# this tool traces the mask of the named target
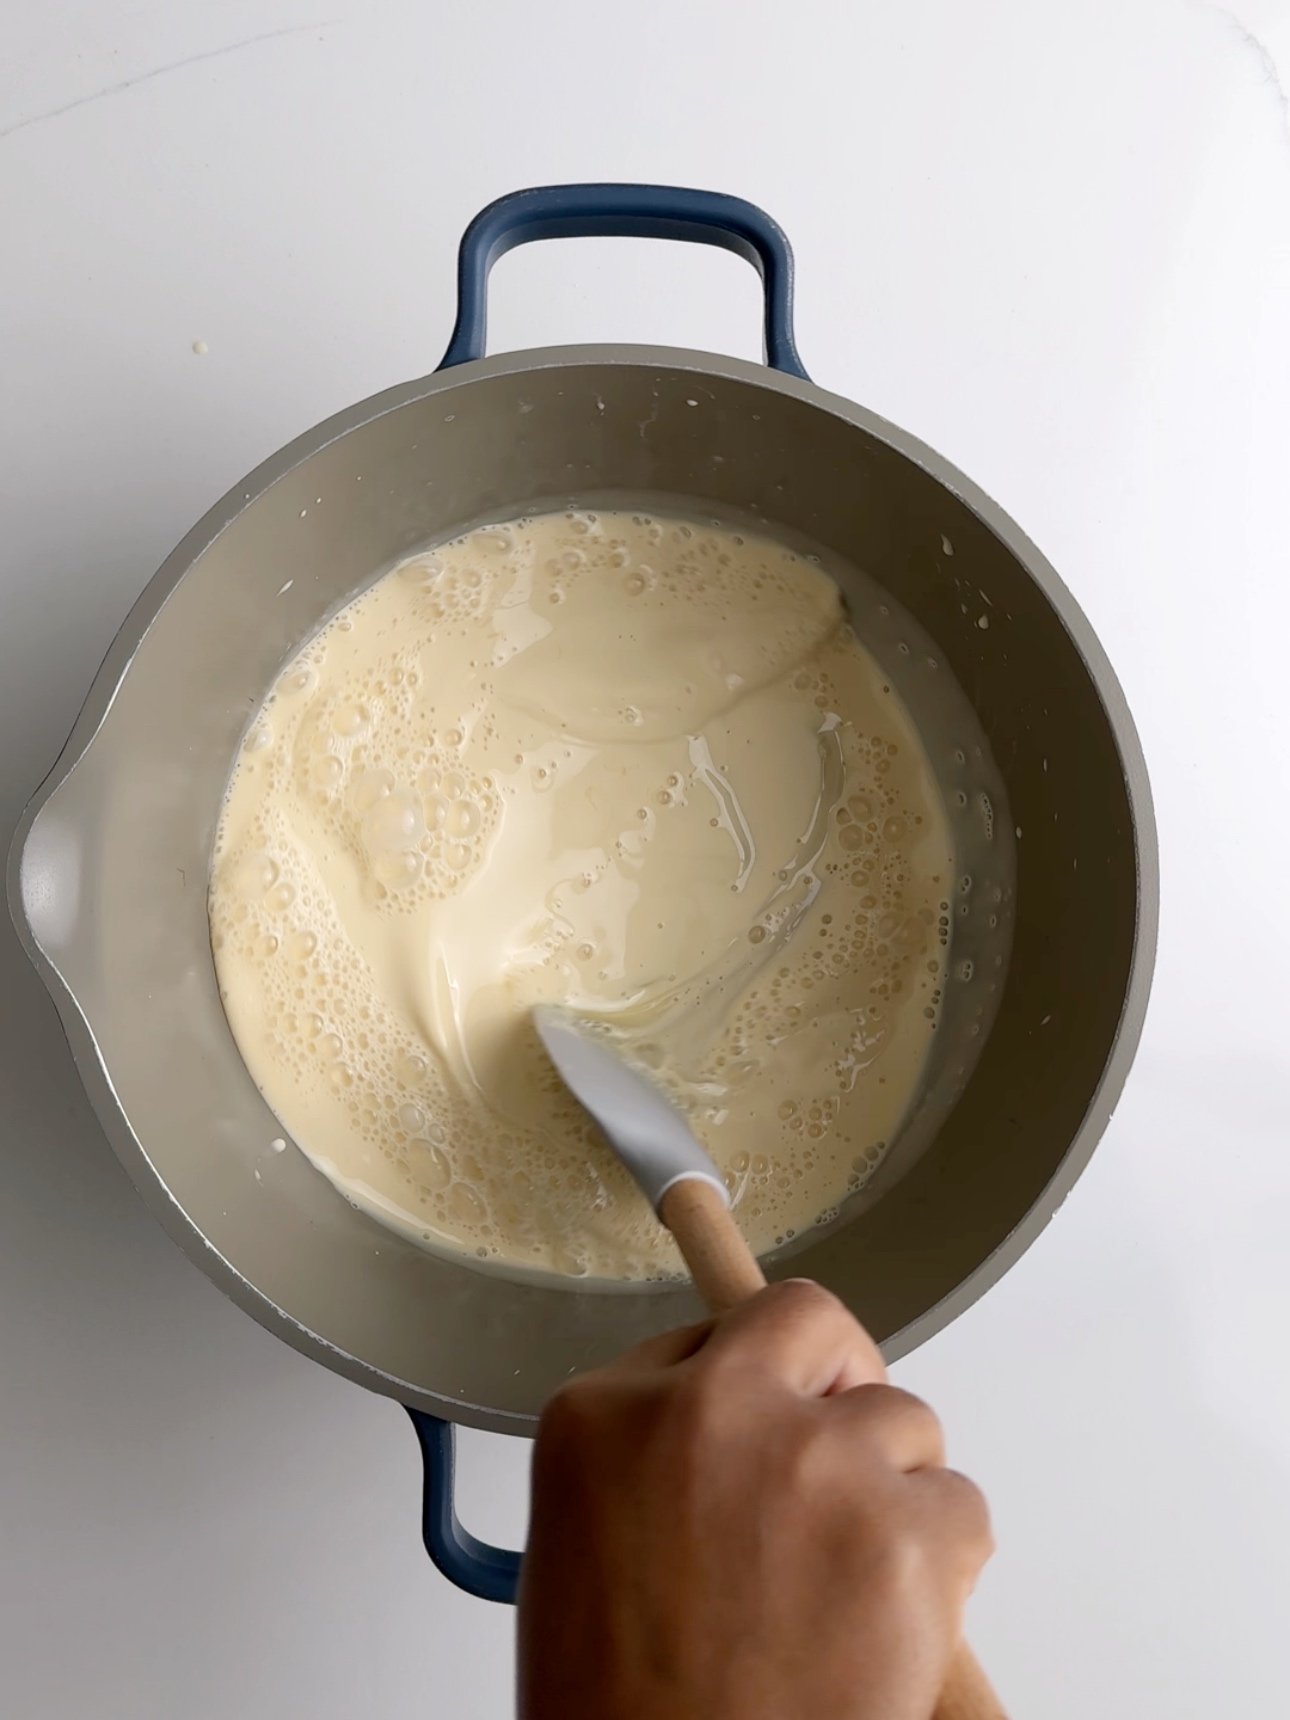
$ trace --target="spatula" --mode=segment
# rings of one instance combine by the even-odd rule
[[[710,1312],[720,1313],[754,1295],[767,1284],[763,1272],[732,1216],[728,1192],[713,1161],[695,1138],[684,1115],[652,1079],[620,1054],[612,1041],[569,1010],[542,1004],[533,1010],[536,1030],[564,1083],[594,1119],[673,1237]],[[951,1664],[932,1720],[1007,1720],[1003,1710],[970,1649],[962,1642]]]
[[[534,1023],[550,1058],[569,1089],[600,1126],[612,1147],[675,1239],[703,1301],[714,1314],[733,1306],[765,1287],[766,1278],[732,1217],[728,1192],[714,1163],[694,1136],[685,1117],[650,1077],[622,1057],[610,1041],[569,1011],[546,1005],[534,1009]]]

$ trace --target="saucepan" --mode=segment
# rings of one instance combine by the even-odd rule
[[[25,946],[57,1003],[75,1062],[109,1139],[142,1194],[184,1251],[243,1308],[302,1352],[410,1409],[425,1453],[424,1538],[440,1569],[474,1594],[513,1598],[519,1555],[483,1546],[458,1525],[451,1497],[454,1424],[529,1434],[546,1399],[566,1377],[697,1313],[686,1287],[619,1288],[494,1272],[413,1245],[348,1204],[291,1144],[246,1070],[220,1008],[205,899],[213,837],[230,766],[251,713],[288,655],[347,599],[412,550],[486,519],[618,498],[740,514],[814,543],[881,586],[919,625],[967,696],[1004,782],[1016,873],[1011,951],[974,1006],[950,1004],[938,1056],[957,1080],[923,1149],[850,1217],[771,1269],[817,1277],[851,1305],[894,1358],[966,1310],[1032,1243],[1082,1171],[1110,1115],[1140,1036],[1154,950],[1158,882],[1153,822],[1143,760],[1125,700],[1091,628],[1054,570],[1006,513],[948,462],[910,435],[808,380],[793,343],[791,251],[779,227],[750,203],[702,191],[604,185],[542,188],[502,198],[476,218],[461,242],[457,325],[438,371],[360,403],[308,431],[235,486],[190,532],[147,586],[110,649],[59,762],[25,814],[10,860],[9,897]],[[717,244],[753,261],[765,284],[765,366],[700,352],[629,345],[570,346],[484,357],[486,279],[493,260],[513,244],[568,235],[628,235]]]

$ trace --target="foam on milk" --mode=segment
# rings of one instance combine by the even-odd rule
[[[675,1094],[724,1173],[746,1236],[764,1252],[826,1218],[872,1174],[914,1094],[942,1000],[955,873],[950,827],[921,744],[887,677],[854,637],[832,580],[771,538],[672,518],[568,511],[486,527],[404,562],[341,612],[283,671],[246,736],[220,820],[210,898],[212,941],[225,1008],[248,1068],[295,1141],[349,1198],[423,1242],[449,1245],[498,1264],[614,1278],[660,1277],[678,1268],[674,1246],[546,1061],[529,1021],[534,1002],[561,1001],[609,1021]]]

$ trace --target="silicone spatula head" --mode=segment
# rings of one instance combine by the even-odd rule
[[[658,1213],[666,1192],[681,1180],[696,1179],[710,1184],[729,1205],[728,1192],[715,1164],[694,1136],[685,1117],[647,1073],[627,1061],[610,1038],[567,1009],[542,1004],[532,1011],[536,1029],[555,1067],[576,1098],[597,1121],[613,1149]]]

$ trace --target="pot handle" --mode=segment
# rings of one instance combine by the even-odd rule
[[[455,1425],[419,1410],[407,1408],[421,1449],[424,1471],[422,1533],[427,1554],[444,1577],[469,1594],[485,1600],[515,1604],[522,1556],[518,1552],[497,1548],[479,1540],[461,1526],[454,1505],[455,1450]]]
[[[493,264],[511,248],[533,240],[590,236],[647,237],[704,243],[732,251],[756,266],[764,285],[764,344],[767,364],[783,373],[809,380],[795,346],[793,326],[793,256],[783,229],[755,204],[729,195],[685,188],[613,183],[538,187],[511,193],[486,206],[471,222],[461,240],[458,263],[458,307],[456,323],[440,369],[479,359],[486,349],[487,279]]]

